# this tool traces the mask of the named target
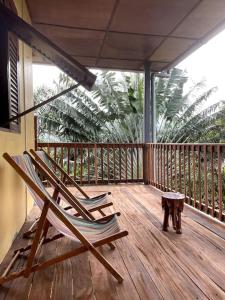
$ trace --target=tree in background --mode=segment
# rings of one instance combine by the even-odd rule
[[[143,142],[143,116],[144,94],[144,82],[143,75],[138,73],[122,73],[118,75],[114,72],[103,71],[99,73],[96,83],[92,92],[87,92],[83,89],[78,89],[40,109],[37,113],[39,121],[39,140],[44,141],[79,142],[93,142],[134,143]],[[157,142],[223,142],[225,137],[224,124],[225,106],[223,101],[219,101],[212,104],[208,105],[210,99],[216,88],[207,89],[203,81],[196,84],[185,93],[185,85],[188,79],[187,75],[184,71],[174,68],[170,74],[169,78],[156,78],[156,99],[157,121]],[[38,103],[47,98],[69,87],[72,83],[69,78],[61,74],[58,81],[53,89],[42,87],[35,91],[35,102]]]

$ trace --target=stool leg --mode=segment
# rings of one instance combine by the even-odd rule
[[[173,228],[175,231],[177,227],[177,215],[175,210],[173,210],[171,214]]]
[[[178,210],[177,213],[177,221],[176,232],[177,234],[181,234],[182,233],[181,226],[181,211]]]
[[[165,209],[164,214],[163,229],[163,231],[167,231],[167,229],[169,225],[169,207],[166,205],[165,204],[164,211]]]

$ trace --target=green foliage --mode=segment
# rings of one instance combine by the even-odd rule
[[[144,95],[144,79],[142,74],[136,73],[128,73],[119,75],[114,72],[103,71],[98,73],[97,81],[92,92],[87,92],[81,88],[73,91],[38,110],[39,128],[39,140],[44,141],[87,142],[130,142],[132,143],[143,142],[143,117]],[[187,75],[184,71],[174,68],[168,78],[156,78],[155,84],[156,90],[157,138],[157,142],[220,142],[224,141],[225,135],[224,126],[225,102],[221,101],[208,105],[209,101],[216,88],[206,89],[204,81],[198,82],[185,93],[185,85],[188,79]],[[72,85],[72,81],[65,75],[61,74],[58,82],[55,84],[53,89],[42,87],[35,91],[35,102],[38,103],[47,98],[67,88]]]

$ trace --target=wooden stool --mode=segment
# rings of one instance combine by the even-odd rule
[[[169,215],[171,215],[172,223],[173,227],[177,234],[181,234],[182,233],[181,228],[181,212],[183,212],[185,195],[179,193],[169,192],[165,192],[162,197],[162,207],[164,210],[164,212],[163,231],[167,231],[169,226]]]

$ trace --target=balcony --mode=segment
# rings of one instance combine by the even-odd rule
[[[224,284],[225,268],[223,262],[225,258],[225,231],[222,223],[214,222],[206,216],[187,206],[182,217],[183,235],[178,235],[171,229],[166,233],[161,230],[162,219],[163,215],[160,202],[161,192],[154,187],[138,183],[107,185],[98,185],[85,187],[93,195],[100,191],[112,191],[111,198],[114,204],[114,210],[121,212],[120,220],[121,226],[129,230],[129,237],[116,241],[116,248],[113,252],[106,247],[102,247],[101,252],[120,272],[124,277],[124,284],[118,284],[115,280],[96,260],[92,255],[85,254],[65,261],[42,271],[36,272],[28,278],[20,278],[5,284],[0,289],[0,299],[19,299],[22,294],[23,299],[36,299],[37,295],[43,299],[158,299],[224,299],[225,282]],[[40,261],[51,256],[53,252],[61,253],[66,250],[72,249],[73,243],[66,239],[62,239],[43,246],[39,257]],[[0,268],[5,266],[14,248],[24,246],[30,241],[23,240],[22,244],[19,238],[30,225],[30,221],[27,221]],[[21,268],[24,262],[22,257],[15,266],[16,270]],[[35,206],[29,219],[34,218],[38,213]]]
[[[82,184],[131,183],[142,183],[149,184],[163,191],[169,191],[180,192],[185,194],[187,204],[202,212],[222,221],[225,221],[224,214],[224,188],[223,183],[225,179],[225,171],[224,167],[225,155],[225,144],[101,144],[79,143],[38,143],[37,147],[46,151],[59,163],[63,166],[64,170],[78,182]]]
[[[63,168],[81,184],[86,184],[85,190],[94,195],[102,191],[112,191],[111,199],[115,205],[107,210],[121,211],[120,222],[122,227],[129,230],[129,236],[116,242],[116,250],[112,251],[105,247],[100,248],[102,253],[122,274],[125,278],[123,285],[118,285],[102,266],[90,255],[86,254],[73,258],[44,270],[35,273],[28,278],[20,278],[6,284],[0,288],[0,299],[18,299],[21,295],[28,299],[35,299],[35,295],[42,291],[42,299],[62,299],[66,297],[84,299],[104,299],[108,297],[118,299],[206,299],[225,299],[225,284],[223,279],[225,275],[225,267],[221,263],[225,258],[225,238],[223,192],[223,161],[224,145],[211,144],[85,144],[38,143],[38,148],[44,149],[63,166]],[[177,235],[171,228],[167,233],[161,230],[163,216],[161,205],[161,199],[162,191],[180,191],[186,195],[186,204],[182,219],[183,235]],[[51,255],[53,251],[59,254],[73,247],[73,242],[63,239],[43,246],[38,259],[43,260]],[[1,266],[1,272],[7,264],[15,248],[26,246],[29,241],[20,239],[34,218],[38,216],[38,208],[34,207],[28,221],[26,222]],[[21,256],[14,268],[18,271],[23,265],[25,260]]]

